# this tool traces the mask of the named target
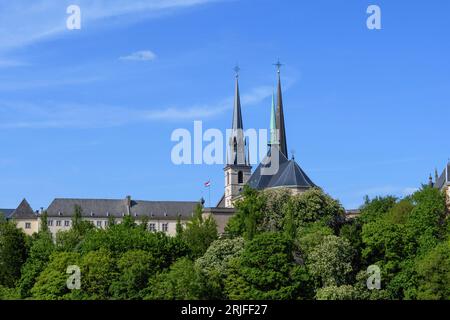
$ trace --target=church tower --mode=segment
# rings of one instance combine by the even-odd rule
[[[244,186],[248,181],[251,175],[251,169],[247,145],[244,133],[241,108],[239,88],[239,68],[235,67],[236,75],[234,105],[231,131],[227,151],[227,163],[224,169],[225,177],[225,192],[224,199],[226,208],[233,208],[233,199],[240,194]]]

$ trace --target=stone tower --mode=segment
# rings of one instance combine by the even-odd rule
[[[224,169],[225,177],[225,192],[224,199],[226,208],[233,208],[233,199],[240,194],[244,186],[248,181],[251,175],[251,167],[249,161],[249,155],[246,140],[244,134],[242,116],[239,89],[239,68],[236,68],[236,76],[235,91],[233,115],[231,132],[228,134],[230,136],[227,149],[227,163]]]

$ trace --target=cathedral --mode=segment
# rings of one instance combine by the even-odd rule
[[[223,233],[229,218],[235,213],[234,204],[240,198],[245,185],[258,190],[285,188],[296,194],[316,186],[296,162],[294,157],[289,158],[285,125],[280,68],[281,64],[278,63],[277,77],[278,81],[276,99],[272,99],[269,149],[266,156],[252,173],[249,156],[249,149],[244,136],[244,129],[239,88],[239,77],[236,73],[233,113],[230,139],[227,149],[227,161],[224,171],[225,180],[224,193],[217,205],[211,208],[203,207],[204,215],[212,215],[217,223],[219,233]],[[53,235],[60,231],[70,230],[76,205],[81,209],[83,219],[89,221],[98,228],[106,228],[112,216],[118,224],[127,215],[132,215],[139,224],[146,216],[149,231],[159,231],[173,236],[176,232],[176,225],[179,219],[183,224],[191,219],[195,208],[200,202],[203,206],[204,201],[154,201],[136,200],[128,196],[123,199],[75,199],[71,198],[55,199],[46,209],[42,208],[38,211],[34,211],[25,198],[16,209],[0,209],[0,213],[4,218],[12,220],[29,235],[38,232],[41,228],[40,216],[44,210],[47,212],[49,229]]]
[[[284,188],[289,190],[294,194],[301,193],[310,188],[317,187],[297,163],[293,157],[289,160],[284,114],[280,68],[280,64],[278,64],[277,76],[278,78],[276,104],[272,103],[270,127],[270,140],[268,152],[266,156],[252,173],[250,162],[248,148],[243,132],[244,130],[239,89],[239,77],[237,73],[236,77],[233,112],[230,140],[227,151],[227,163],[224,169],[225,179],[225,189],[222,197],[215,208],[205,208],[204,212],[214,216],[218,225],[219,232],[222,233],[230,217],[235,213],[234,202],[241,198],[241,193],[245,185],[257,190]]]

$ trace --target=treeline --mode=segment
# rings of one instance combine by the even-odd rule
[[[58,233],[54,242],[46,224],[46,215],[42,216],[42,231],[31,237],[27,236],[10,221],[0,221],[0,299],[238,299],[433,299],[450,299],[450,229],[444,195],[434,188],[424,187],[419,191],[407,198],[383,197],[365,201],[359,217],[348,221],[340,203],[318,189],[312,189],[300,195],[292,195],[285,190],[259,192],[246,187],[243,200],[237,203],[237,213],[230,221],[223,236],[218,238],[214,219],[202,216],[202,208],[198,207],[192,219],[185,228],[178,224],[176,237],[171,237],[146,230],[146,221],[138,225],[129,215],[118,225],[112,218],[107,229],[97,229],[92,224],[82,220],[80,208],[75,208],[72,230]],[[67,288],[67,268],[72,264],[81,269],[81,288],[72,290]],[[367,289],[367,267],[377,265],[381,271],[381,289]]]

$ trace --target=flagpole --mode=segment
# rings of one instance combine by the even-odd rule
[[[210,182],[208,187],[209,195],[209,206],[211,209],[211,184]]]

